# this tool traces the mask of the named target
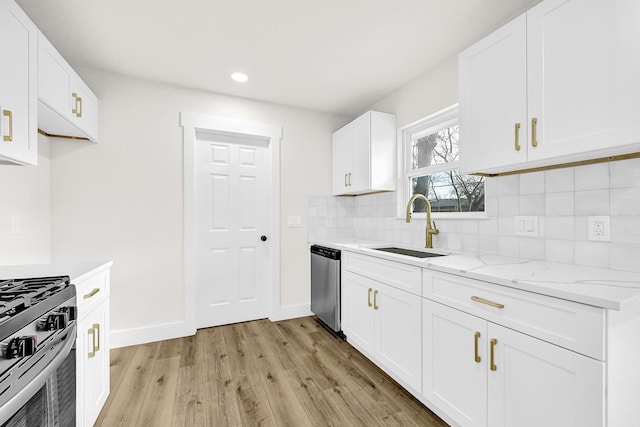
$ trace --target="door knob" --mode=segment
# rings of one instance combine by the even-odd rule
[[[263,235],[260,237],[261,242],[262,241],[263,242],[267,241],[267,236]]]

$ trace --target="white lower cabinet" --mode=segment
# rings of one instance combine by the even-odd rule
[[[523,427],[554,426],[596,427],[604,425],[604,363],[438,303],[423,299],[423,397],[459,426]]]
[[[421,317],[421,297],[398,289],[388,285],[348,271],[342,271],[342,327],[348,341],[371,359],[393,377],[407,387],[418,392],[421,388],[421,339],[419,326]]]
[[[109,270],[104,270],[95,275],[75,284],[77,289],[78,321],[78,328],[76,346],[76,394],[77,398],[76,423],[77,427],[86,427],[93,426],[110,392],[109,370],[110,366],[109,347]]]

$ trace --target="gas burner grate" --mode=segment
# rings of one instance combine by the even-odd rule
[[[52,277],[21,279],[16,279],[0,281],[0,322],[1,322],[45,300],[51,296],[63,290],[70,285],[68,276],[61,276],[57,277]]]

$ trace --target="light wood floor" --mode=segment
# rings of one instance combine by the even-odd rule
[[[443,427],[448,426],[347,343],[335,338],[317,324],[312,317],[275,322],[263,320],[199,330],[195,336],[111,350],[111,394],[95,426],[180,426],[358,426],[433,426]]]

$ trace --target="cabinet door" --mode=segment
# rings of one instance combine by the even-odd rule
[[[638,43],[640,32],[638,23],[639,9],[637,0],[546,0],[527,12],[528,87],[529,119],[537,118],[537,148],[530,147],[529,161],[605,149],[640,141],[640,125],[637,120],[640,110],[637,100],[640,95],[640,85],[637,76],[640,71],[640,47]],[[628,73],[635,69],[633,77]]]
[[[522,15],[461,53],[459,57],[459,69],[461,170],[465,172],[470,172],[525,162],[527,146],[527,116],[526,69],[527,65],[526,48],[526,16]],[[516,146],[516,124],[520,125],[518,134],[520,149]]]
[[[486,355],[487,321],[423,298],[423,396],[462,427],[487,426],[487,383],[488,361]]]
[[[71,76],[68,71],[66,62],[62,57],[46,38],[40,32],[38,48],[39,52],[38,89],[38,99],[49,107],[68,120],[72,119],[71,80]],[[52,133],[55,131],[46,129],[45,131]]]
[[[348,193],[348,174],[351,169],[351,157],[352,147],[351,138],[352,130],[350,124],[334,132],[332,139],[332,155],[333,195],[338,195]]]
[[[342,292],[342,304],[341,308],[342,312],[342,327],[343,331],[347,337],[347,341],[360,349],[364,353],[371,357],[374,355],[374,322],[373,295],[374,289],[378,283],[359,275],[343,270],[341,282]]]
[[[507,427],[511,426],[526,427],[552,426],[563,427],[600,427],[604,425],[604,363],[497,325],[488,323],[488,338],[497,340],[494,346],[494,358],[495,370],[489,371],[488,391],[489,396],[488,401],[489,425],[493,427]]]
[[[375,358],[383,369],[402,381],[417,392],[421,391],[422,376],[421,349],[421,334],[420,330],[421,316],[421,297],[397,289],[377,282],[374,291],[373,301],[375,316]]]
[[[349,179],[349,192],[356,193],[371,189],[370,181],[371,165],[371,112],[367,112],[359,117],[351,123],[352,131],[351,139],[352,141],[352,157],[350,174]]]
[[[77,394],[78,398],[77,405],[77,426],[92,426],[97,418],[109,394],[109,345],[108,341],[109,307],[108,301],[104,301],[78,323],[78,333],[76,345],[77,351]]]
[[[12,1],[1,1],[0,6],[0,49],[3,65],[0,69],[0,157],[24,164],[37,165],[37,30],[35,26],[16,4]]]

